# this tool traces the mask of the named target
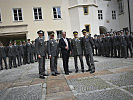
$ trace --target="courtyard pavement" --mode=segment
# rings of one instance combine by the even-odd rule
[[[114,58],[98,57],[94,57],[96,69],[96,71],[93,75],[88,72],[83,73],[79,70],[79,71],[80,72],[75,74],[74,62],[73,58],[70,58],[69,63],[69,69],[74,72],[69,75],[64,75],[64,72],[62,66],[62,59],[58,59],[58,70],[61,74],[57,76],[52,76],[50,75],[49,60],[46,60],[46,63],[47,71],[49,75],[46,79],[40,79],[38,75],[38,63],[24,65],[20,67],[7,70],[4,70],[0,71],[0,100],[133,100],[133,58],[124,59]],[[85,69],[89,68],[87,67],[85,59],[84,58]],[[79,62],[79,69],[80,69],[81,68]]]

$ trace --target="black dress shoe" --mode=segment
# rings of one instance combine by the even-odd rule
[[[95,72],[96,71],[90,71],[91,74]]]
[[[39,78],[44,79],[46,78],[42,75],[40,75]]]
[[[76,70],[75,73],[78,73],[78,70]]]
[[[53,73],[52,76],[57,76],[57,75]]]
[[[6,70],[9,68],[5,67]]]
[[[72,71],[69,71],[69,73],[72,73]]]
[[[43,76],[48,76],[48,74],[43,74]]]
[[[55,74],[59,75],[61,73],[57,72]]]
[[[81,71],[84,73],[84,70]]]
[[[3,66],[2,68],[0,70],[3,70]]]
[[[69,75],[69,73],[64,73],[67,75]]]
[[[87,72],[92,71],[90,70],[92,69],[88,69],[88,70],[85,71]]]

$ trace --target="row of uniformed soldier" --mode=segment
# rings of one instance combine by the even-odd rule
[[[69,54],[67,54],[72,52],[74,58],[75,66],[76,73],[77,73],[79,69],[78,70],[77,57],[79,57],[81,64],[81,71],[84,72],[84,68],[83,55],[84,53],[88,67],[88,71],[87,69],[86,72],[90,71],[90,73],[94,73],[95,71],[95,67],[93,57],[92,48],[94,45],[94,43],[91,37],[87,35],[87,33],[85,29],[83,29],[82,32],[84,36],[84,37],[79,38],[78,36],[78,32],[73,32],[74,36],[75,37],[71,40],[71,44],[69,40],[69,39],[65,37],[66,33],[67,32],[63,32],[62,35],[64,35],[63,38],[60,39],[59,42],[54,39],[54,33],[53,31],[50,35],[50,39],[47,41],[47,45],[44,41],[43,36],[44,32],[41,30],[37,32],[39,37],[35,40],[35,46],[37,54],[39,66],[39,77],[42,78],[46,78],[44,77],[49,75],[45,73],[45,65],[46,53],[48,50],[48,55],[50,59],[50,64],[51,74],[54,76],[58,75],[56,74],[60,74],[57,70],[57,63],[59,51],[59,48],[61,48],[63,59],[63,67],[66,75],[70,75],[68,74],[72,72],[70,71],[69,70],[68,66]]]
[[[130,35],[128,31],[125,32],[121,31],[117,31],[119,32],[108,33],[104,35],[104,34],[99,35],[95,35],[93,40],[95,44],[95,55],[98,56],[113,57],[121,58],[125,58],[129,57],[129,54],[132,58],[133,56],[133,36],[131,34]]]
[[[8,69],[8,65],[9,63],[9,66],[10,70],[13,66],[15,68],[22,65],[33,63],[37,61],[36,53],[35,48],[35,44],[33,40],[31,45],[30,40],[29,38],[27,44],[24,40],[23,42],[23,44],[20,40],[19,45],[17,45],[15,40],[13,43],[10,41],[9,46],[3,46],[3,44],[4,43],[0,42],[0,69],[3,70],[3,62],[4,60],[5,68],[6,69]],[[9,61],[9,62],[7,65],[7,61]],[[34,61],[33,59],[34,57]]]

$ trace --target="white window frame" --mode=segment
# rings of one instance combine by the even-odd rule
[[[0,8],[0,17],[1,19],[0,24],[2,21],[2,13]]]
[[[21,8],[12,8],[13,21],[16,22],[23,22],[24,20],[23,13],[23,9]],[[22,16],[22,20],[19,20],[18,11],[18,9],[21,9]],[[17,10],[17,14],[18,20],[15,20],[14,17],[14,10]]]
[[[103,20],[103,14],[103,10],[97,10],[99,11],[96,13],[98,13],[98,18],[99,20]],[[102,11],[102,14],[101,12],[101,11]],[[100,11],[100,14],[99,12]],[[99,15],[100,15],[100,16],[99,17]]]
[[[52,8],[53,19],[62,19],[61,7],[59,6],[54,7]],[[56,13],[57,17],[57,18],[54,18],[54,16],[53,8],[55,8],[56,10],[57,15]],[[61,18],[58,18],[58,15],[59,15],[57,9],[57,8],[60,8],[60,12]]]
[[[43,11],[42,7],[34,7],[32,8],[33,14],[33,20],[36,21],[43,21]],[[42,19],[39,19],[39,16],[38,9],[41,8]],[[38,19],[35,19],[34,10],[35,9],[37,9],[37,13]]]

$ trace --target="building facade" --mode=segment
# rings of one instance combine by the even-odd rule
[[[53,31],[56,33],[55,36],[57,38],[61,38],[61,34],[62,30],[67,32],[67,37],[72,38],[73,38],[73,34],[72,33],[73,31],[77,31],[79,32],[79,36],[82,36],[81,31],[82,29],[86,28],[88,32],[92,34],[92,35],[105,33],[107,32],[120,30],[124,28],[132,29],[131,31],[133,31],[133,19],[132,21],[133,10],[132,3],[133,5],[133,0],[129,0],[127,3],[128,0],[0,0],[0,40],[3,41],[15,40],[22,39],[29,39],[33,40],[38,37],[36,32],[41,29],[45,31],[44,37],[46,41],[47,39],[48,41],[50,32]],[[130,19],[130,24],[129,21],[129,17]],[[130,12],[129,10],[130,7]]]

